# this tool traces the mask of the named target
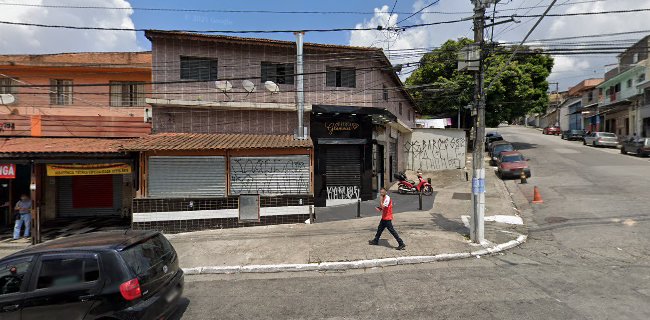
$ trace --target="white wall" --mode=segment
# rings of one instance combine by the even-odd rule
[[[424,172],[451,169],[465,168],[467,144],[465,131],[452,129],[433,129],[417,128],[403,141],[402,146],[407,161],[406,166],[406,170],[421,170]]]

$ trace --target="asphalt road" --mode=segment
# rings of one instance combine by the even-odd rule
[[[414,266],[395,267],[375,270],[323,274],[319,273],[188,277],[184,302],[178,316],[184,319],[432,319],[650,319],[650,160],[619,154],[617,150],[586,147],[579,142],[568,142],[554,136],[543,136],[539,131],[517,127],[499,128],[506,139],[514,142],[531,160],[533,175],[528,185],[520,186],[514,181],[507,182],[510,189],[521,188],[527,196],[533,185],[539,186],[545,203],[534,207],[528,218],[530,235],[527,243],[502,255]]]

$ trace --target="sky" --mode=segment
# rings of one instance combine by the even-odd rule
[[[216,30],[250,30],[362,28],[391,25],[403,26],[470,17],[473,5],[470,0],[441,0],[403,22],[410,14],[436,1],[433,0],[385,0],[381,1],[357,0],[300,1],[296,0],[201,1],[197,0],[171,1],[153,0],[0,0],[0,21],[22,22],[61,25],[157,29]],[[150,50],[150,44],[142,32],[71,30],[6,25],[0,24],[0,54],[30,54],[85,51],[123,51]],[[437,47],[446,40],[472,36],[471,21],[408,29],[399,33],[382,31],[351,31],[324,33],[307,33],[304,40],[310,42],[380,47],[391,50]],[[530,36],[531,40],[638,30],[650,30],[649,12],[636,13],[565,17],[547,17]],[[558,82],[561,91],[587,78],[599,78],[618,61],[614,55],[555,56],[555,65],[549,82]],[[592,12],[641,8],[650,8],[650,0],[558,0],[551,13]],[[495,9],[502,15],[542,13],[551,0],[501,0]],[[536,18],[517,18],[522,22],[499,25],[494,28],[494,41],[519,42],[534,24]],[[328,11],[352,11],[361,13],[347,14],[290,14],[156,11],[137,8],[206,9],[219,10]],[[38,5],[98,6],[124,9],[117,10],[101,9],[43,8]],[[279,34],[250,34],[245,36],[261,37],[286,40],[295,40],[291,33]],[[420,56],[389,56],[393,63],[416,62]],[[635,34],[611,39],[641,39],[645,34]],[[27,4],[31,6],[17,6],[11,4]],[[409,74],[401,74],[404,79]]]

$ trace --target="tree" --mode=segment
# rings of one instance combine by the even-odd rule
[[[501,77],[487,90],[486,105],[486,126],[495,126],[504,121],[508,121],[525,115],[530,112],[544,112],[548,103],[548,84],[546,80],[550,73],[553,66],[553,60],[551,56],[540,51],[521,48],[508,67],[504,67],[514,48],[493,44],[487,48],[488,52],[485,62],[485,85],[486,89],[499,72],[503,70]],[[473,102],[474,86],[474,78],[472,72],[457,71],[457,59],[459,51],[465,46],[474,42],[470,39],[461,38],[457,40],[448,40],[441,47],[426,54],[420,61],[420,66],[406,81],[407,86],[420,105],[421,109],[425,115],[455,114],[458,110]]]

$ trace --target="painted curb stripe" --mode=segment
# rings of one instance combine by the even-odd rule
[[[497,253],[520,245],[527,240],[527,235],[519,235],[517,239],[506,242],[492,247],[470,252],[456,253],[445,253],[432,256],[410,256],[391,258],[376,259],[349,261],[335,262],[326,262],[307,264],[283,264],[232,266],[214,266],[183,268],[185,275],[217,274],[254,273],[269,273],[290,272],[313,271],[340,271],[354,269],[363,269],[389,266],[418,264],[454,260]]]

